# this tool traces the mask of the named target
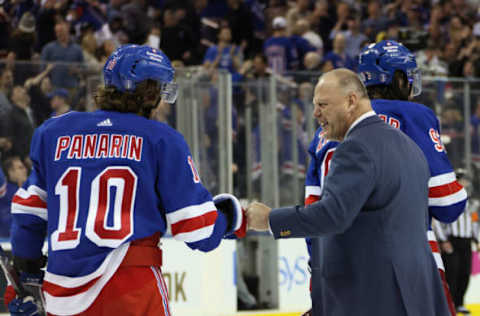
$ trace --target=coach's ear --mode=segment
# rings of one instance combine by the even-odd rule
[[[354,113],[357,111],[359,103],[359,98],[358,94],[354,91],[351,92],[350,91],[347,97],[347,108],[348,112],[353,113]]]
[[[245,212],[242,208],[237,198],[231,194],[225,193],[221,193],[223,194],[216,195],[213,199],[215,205],[218,211],[222,212],[226,216],[227,220],[227,226],[226,231],[224,235],[225,238],[243,238],[246,234],[246,216]]]

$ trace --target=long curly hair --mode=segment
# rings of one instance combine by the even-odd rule
[[[100,86],[97,90],[95,101],[97,107],[101,109],[126,113],[134,113],[149,118],[151,112],[157,105],[160,100],[160,90],[159,85],[156,81],[148,79],[138,84],[135,90],[131,92],[126,91],[124,92],[118,90],[114,87],[110,86]]]

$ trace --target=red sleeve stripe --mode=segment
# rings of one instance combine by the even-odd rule
[[[312,195],[308,196],[305,200],[305,205],[309,205],[316,202],[320,200],[320,196]]]
[[[216,209],[199,216],[182,220],[171,225],[171,230],[173,236],[183,233],[189,233],[214,224],[216,220],[217,216]]]
[[[443,207],[466,201],[468,197],[465,189],[461,188],[460,190],[454,193],[441,197],[429,197],[429,207],[435,206],[436,207]]]
[[[437,253],[439,253],[440,252],[438,244],[436,241],[429,241],[429,242],[432,252]]]
[[[166,217],[169,224],[172,225],[182,221],[200,216],[212,211],[213,210],[217,210],[212,200],[199,204],[191,205],[178,209],[171,211],[167,211]]]
[[[40,196],[36,195],[31,195],[26,198],[21,197],[17,194],[16,193],[13,197],[12,202],[21,205],[29,207],[42,208],[46,209],[47,207],[47,203],[40,198]]]
[[[455,181],[450,183],[438,186],[432,187],[429,188],[429,197],[431,198],[435,198],[442,197],[453,194],[459,191],[463,188],[463,186],[455,180]]]

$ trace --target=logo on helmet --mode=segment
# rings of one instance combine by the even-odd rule
[[[359,73],[359,77],[362,82],[365,83],[366,79],[364,73]]]
[[[117,58],[114,58],[110,61],[109,62],[106,68],[106,69],[112,71],[115,66],[117,62]]]
[[[372,76],[371,72],[361,72],[359,75],[360,78],[364,83],[368,81],[372,80]]]
[[[161,55],[157,54],[156,55],[156,50],[154,50],[153,53],[147,51],[146,54],[148,56],[152,59],[156,61],[161,63],[163,61],[163,57]]]

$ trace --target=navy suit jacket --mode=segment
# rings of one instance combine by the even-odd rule
[[[312,260],[319,263],[312,271],[312,295],[314,316],[365,316],[378,315],[401,316],[449,316],[440,278],[427,240],[428,214],[428,182],[430,174],[427,162],[420,148],[405,134],[389,126],[375,115],[361,121],[349,131],[343,142],[338,146],[331,162],[331,169],[326,177],[321,200],[306,207],[301,206],[273,209],[270,215],[270,226],[275,238],[306,237],[322,237],[312,250]]]

